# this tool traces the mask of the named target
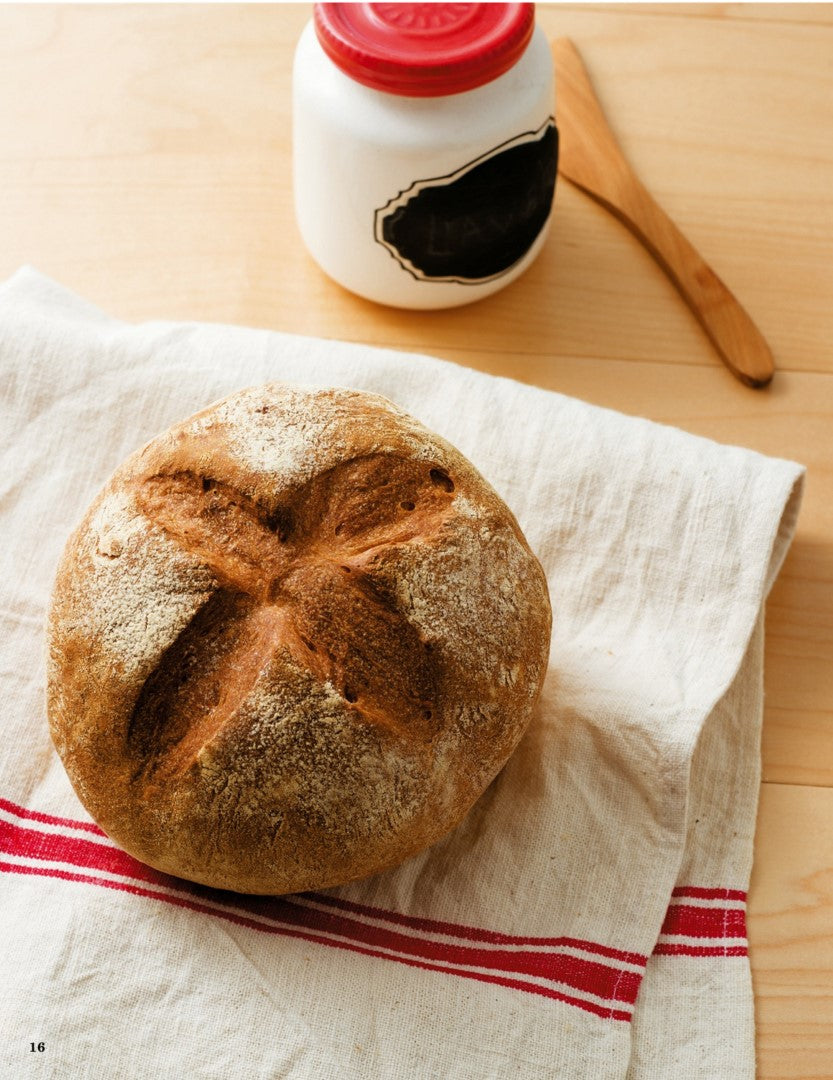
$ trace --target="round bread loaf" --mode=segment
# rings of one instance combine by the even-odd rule
[[[382,397],[345,389],[318,390],[273,384],[236,393],[172,428],[132,455],[113,475],[69,540],[59,567],[49,617],[48,713],[53,740],[81,801],[104,830],[130,853],[159,870],[223,889],[274,894],[333,886],[389,868],[441,838],[459,822],[505,763],[527,727],[547,666],[551,616],[545,577],[509,509],[457,450]]]

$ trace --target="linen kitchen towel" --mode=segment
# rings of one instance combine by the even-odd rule
[[[199,324],[124,325],[27,268],[0,288],[0,621],[0,685],[4,710],[0,758],[1,1076],[6,1077],[295,1080],[467,1080],[549,1078],[572,1080],[741,1080],[754,1076],[753,1005],[744,921],[759,780],[764,601],[793,536],[803,476],[801,467],[433,359],[264,331]],[[354,387],[384,394],[462,449],[512,508],[548,576],[554,614],[550,668],[536,717],[513,758],[453,835],[391,872],[339,889],[284,898],[247,897],[203,888],[155,872],[118,850],[85,814],[49,741],[44,706],[43,624],[55,567],[67,536],[113,468],[148,438],[234,389],[273,380]]]

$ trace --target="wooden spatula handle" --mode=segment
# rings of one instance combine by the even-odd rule
[[[763,386],[771,380],[774,369],[773,357],[767,343],[750,317],[731,292],[636,177],[632,177],[627,189],[622,191],[621,208],[608,205],[609,209],[620,218],[645,246],[670,278],[700,323],[725,363],[741,381],[751,386]]]

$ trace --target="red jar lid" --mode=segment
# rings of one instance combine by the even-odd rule
[[[531,38],[534,26],[534,4],[478,3],[315,3],[314,20],[318,40],[331,60],[351,78],[375,89],[406,96],[429,97],[459,93],[486,84],[510,69],[521,57]]]

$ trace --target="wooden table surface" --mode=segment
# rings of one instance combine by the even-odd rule
[[[506,290],[472,307],[427,314],[386,310],[351,296],[326,279],[303,252],[293,219],[290,176],[290,77],[292,50],[310,7],[284,4],[244,6],[0,6],[0,279],[28,262],[120,317],[227,321],[427,352],[808,465],[806,496],[795,542],[768,604],[762,789],[750,911],[751,956],[757,1001],[759,1078],[833,1078],[833,5],[540,5],[537,17],[550,36],[570,35],[580,47],[614,129],[641,177],[747,307],[773,348],[778,372],[769,390],[747,390],[720,364],[697,324],[651,260],[619,223],[563,181],[558,186],[553,232],[536,265]]]

